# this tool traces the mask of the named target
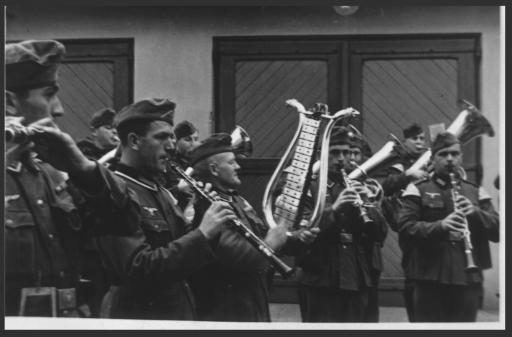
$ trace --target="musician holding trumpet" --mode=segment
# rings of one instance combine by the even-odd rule
[[[480,187],[458,177],[459,168],[462,163],[461,145],[456,137],[447,131],[437,136],[432,145],[432,161],[434,169],[434,175],[416,183],[411,183],[403,193],[403,207],[398,216],[398,225],[400,239],[407,254],[403,255],[402,264],[406,278],[414,281],[413,304],[415,322],[474,322],[483,294],[483,275],[482,271],[491,267],[489,241],[499,242],[499,217],[492,204],[490,196]],[[452,186],[453,177],[457,177],[456,182],[457,186]]]

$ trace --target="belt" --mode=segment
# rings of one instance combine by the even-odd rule
[[[353,241],[353,235],[350,233],[345,233],[343,232],[339,234],[340,242],[340,243],[344,244],[348,243],[352,243]]]
[[[77,293],[76,288],[66,288],[60,289],[53,287],[26,287],[21,289],[21,295],[19,316],[68,317],[89,317],[90,313],[89,308],[85,305],[77,306]]]

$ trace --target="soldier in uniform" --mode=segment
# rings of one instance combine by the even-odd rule
[[[119,140],[116,130],[113,125],[115,111],[110,108],[104,108],[93,113],[90,123],[91,134],[85,138],[77,142],[77,145],[87,158],[96,161],[108,152],[119,145]],[[108,282],[106,278],[105,270],[102,266],[99,254],[93,240],[89,237],[84,244],[81,261],[81,275],[84,281],[90,283],[92,293],[90,297],[89,305],[93,317],[98,317],[101,301],[105,293],[108,289]],[[88,215],[93,211],[90,210],[84,214],[83,221],[95,223],[96,219]]]
[[[187,280],[190,274],[214,258],[213,247],[217,235],[225,222],[236,218],[226,203],[218,202],[212,204],[205,213],[196,229],[188,232],[182,213],[173,194],[160,185],[157,178],[166,168],[175,145],[172,129],[175,104],[167,99],[145,99],[125,107],[116,115],[115,124],[119,134],[122,148],[120,160],[114,173],[99,164],[105,194],[96,197],[97,209],[103,220],[118,231],[99,236],[97,243],[111,280],[111,286],[103,302],[102,316],[122,318],[185,320],[196,320],[195,304]]]
[[[373,223],[367,225],[362,221],[354,204],[358,199],[358,193],[363,191],[361,184],[354,182],[352,187],[345,187],[341,170],[348,168],[351,142],[346,128],[341,128],[333,133],[330,143],[328,165],[328,184],[325,209],[319,226],[320,230],[316,239],[310,244],[304,244],[302,252],[296,256],[296,265],[298,266],[299,296],[303,322],[363,322],[368,301],[368,293],[374,282],[370,270],[371,264],[366,253],[365,246],[365,241],[378,242],[385,234],[385,221],[378,207],[368,207],[367,212]],[[318,188],[314,180],[310,186],[314,195]]]
[[[379,314],[378,287],[380,276],[383,270],[382,253],[381,251],[387,235],[387,223],[381,229],[380,235],[371,240],[367,239],[362,241],[365,245],[365,249],[372,279],[372,285],[369,289],[368,296],[368,304],[365,309],[364,322],[379,322]],[[350,138],[350,161],[357,165],[361,165],[365,161],[372,156],[371,147],[361,136],[355,135]],[[381,186],[374,180],[367,179],[362,182],[373,195],[366,196],[367,200],[372,203],[372,206],[380,208],[379,198],[381,198],[383,192]],[[355,165],[348,164],[348,172],[356,168]],[[377,200],[368,200],[371,198],[377,198]]]
[[[199,320],[222,321],[237,321],[266,322],[270,321],[268,302],[268,290],[267,277],[270,267],[268,260],[233,227],[223,229],[215,246],[216,259],[196,273],[191,281],[198,305]],[[236,189],[241,183],[237,173],[240,168],[237,162],[231,143],[231,137],[227,134],[215,134],[208,138],[192,152],[191,161],[195,173],[200,181],[211,183],[219,198],[229,203],[240,221],[276,251],[286,242],[286,228],[277,227],[269,230],[268,226],[260,219],[252,206],[241,196],[237,193]],[[204,213],[204,207],[199,199],[196,208],[196,218]]]
[[[459,178],[459,186],[451,187],[449,173],[456,173],[462,162],[461,146],[456,137],[446,131],[438,135],[432,145],[434,175],[417,183],[410,183],[403,194],[403,207],[398,216],[399,234],[407,253],[403,255],[402,264],[406,277],[415,282],[413,297],[413,308],[416,322],[475,322],[483,290],[483,275],[482,271],[491,267],[489,241],[499,242],[499,217],[492,205],[490,197],[481,187]],[[476,271],[467,271],[466,267],[469,260],[465,254],[464,233],[466,220],[470,233],[470,240],[473,246],[472,253],[475,263],[478,267]],[[459,190],[457,200],[452,199],[452,187]]]
[[[80,211],[68,191],[67,177],[61,169],[46,161],[48,146],[35,136],[36,125],[53,125],[53,118],[64,113],[62,105],[57,95],[59,88],[57,74],[60,61],[65,53],[65,47],[59,42],[50,40],[44,41],[31,40],[6,45],[6,128],[14,134],[13,141],[7,143],[6,159],[5,204],[5,315],[50,316],[90,316],[89,310],[84,304],[86,300],[83,295],[78,267],[79,242],[83,232]],[[70,155],[69,158],[86,159],[75,146],[76,158]]]
[[[422,127],[416,123],[414,123],[403,129],[403,143],[405,147],[405,152],[401,157],[399,161],[386,170],[385,175],[381,182],[385,196],[382,202],[383,213],[392,230],[398,231],[397,225],[397,221],[398,212],[401,207],[400,195],[409,183],[426,178],[428,174],[427,170],[422,168],[418,170],[410,168],[426,149],[425,133]],[[412,301],[414,282],[405,278],[403,296],[409,321],[415,322]],[[399,244],[403,254],[408,254],[403,250],[403,246]]]
[[[93,114],[90,122],[91,134],[85,138],[77,142],[77,144],[81,151],[91,160],[98,160],[105,154],[119,145],[119,140],[116,129],[114,128],[113,123],[115,112],[112,108],[104,108],[97,111]]]

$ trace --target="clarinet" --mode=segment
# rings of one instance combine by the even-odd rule
[[[362,199],[360,195],[358,193],[358,199],[354,204],[354,205],[358,210],[358,214],[360,219],[366,224],[371,224],[375,222],[368,216],[368,215]],[[352,181],[348,176],[346,173],[345,169],[341,169],[341,171],[344,183],[346,188],[351,188],[352,186]]]
[[[276,253],[272,249],[244,224],[238,219],[235,220],[229,222],[234,225],[234,227],[247,241],[267,258],[274,267],[285,279],[292,275],[295,270],[289,266],[277,257]],[[216,199],[207,194],[200,186],[198,182],[194,179],[182,169],[174,163],[168,162],[170,168],[172,169],[182,178],[203,198],[211,203],[217,200]]]
[[[469,272],[477,270],[478,266],[474,262],[472,253],[473,247],[471,241],[471,235],[466,217],[464,215],[464,229],[463,233],[464,247],[464,252],[466,256],[466,265],[465,270]],[[451,192],[452,198],[454,205],[454,210],[456,211],[458,210],[455,202],[459,195],[456,178],[454,173],[449,173],[451,186]]]

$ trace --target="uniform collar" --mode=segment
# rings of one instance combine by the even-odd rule
[[[9,171],[17,173],[21,172],[23,166],[27,168],[31,172],[35,174],[39,172],[40,168],[38,167],[37,162],[40,162],[35,152],[30,151],[25,153],[19,161],[14,160],[7,163],[6,167]]]
[[[115,173],[119,176],[123,177],[139,185],[151,190],[156,191],[158,190],[158,184],[155,182],[143,176],[141,172],[137,169],[122,163],[118,163]]]
[[[444,178],[436,174],[435,173],[432,177],[432,180],[437,184],[442,187],[446,187],[449,186],[449,181],[448,181]]]
[[[238,193],[236,190],[232,189],[225,191],[218,188],[214,188],[217,193],[218,197],[224,201],[228,202],[232,202],[234,197],[238,195]]]

